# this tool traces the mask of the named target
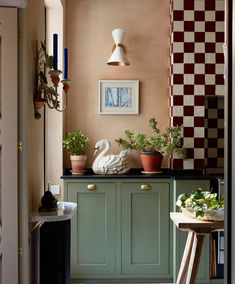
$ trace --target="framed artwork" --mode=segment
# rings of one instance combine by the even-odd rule
[[[139,114],[139,80],[99,80],[99,114],[125,114],[130,115],[135,114]]]

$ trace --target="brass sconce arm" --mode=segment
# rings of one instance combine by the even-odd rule
[[[37,46],[36,55],[36,60],[37,68],[36,73],[35,84],[36,88],[34,96],[34,100],[35,118],[40,120],[41,116],[39,110],[46,104],[50,109],[54,109],[60,112],[62,112],[66,109],[67,105],[67,96],[69,88],[71,82],[68,78],[61,81],[59,77],[63,72],[59,70],[52,70],[53,60],[53,56],[48,56],[44,42],[40,42],[40,47]],[[63,91],[61,96],[58,91],[58,88],[60,81],[63,85]],[[50,76],[51,84],[48,83],[48,73]]]

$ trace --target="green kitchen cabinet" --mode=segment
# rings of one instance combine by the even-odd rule
[[[178,196],[182,193],[186,192],[191,193],[194,189],[198,189],[200,186],[204,190],[210,190],[210,180],[174,180],[174,190],[173,205],[174,211],[179,211],[175,203]],[[179,271],[181,261],[183,254],[186,241],[187,237],[187,232],[179,231],[173,224],[174,248],[174,265],[173,269],[174,279],[176,279]],[[201,283],[205,284],[210,283],[209,272],[209,239],[207,238],[204,244],[203,250],[201,255],[199,269],[197,275],[197,283]]]
[[[89,182],[78,182],[68,181],[65,190],[66,199],[77,203],[78,209],[76,215],[72,218],[71,225],[71,273],[73,278],[80,277],[84,275],[92,275],[107,274],[111,275],[115,273],[115,241],[116,237],[115,230],[115,197],[116,185],[114,182],[94,183],[93,181]]]
[[[121,184],[122,196],[122,274],[158,274],[158,277],[170,277],[171,275],[170,240],[170,225],[169,221],[170,203],[169,204],[171,187],[169,181],[149,182],[124,182]]]
[[[82,179],[65,179],[65,200],[76,202],[78,206],[77,213],[72,219],[71,227],[71,273],[72,281],[81,280],[91,280],[100,282],[103,279],[108,279],[112,282],[118,279],[134,281],[137,279],[148,282],[172,282],[172,228],[169,217],[172,187],[172,180],[167,178],[163,179],[151,178],[138,179],[134,178],[104,178]]]

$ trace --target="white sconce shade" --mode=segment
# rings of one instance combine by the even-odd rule
[[[125,35],[125,31],[123,29],[117,28],[118,29],[114,29],[112,32],[112,35],[115,43],[116,45],[121,44],[123,40]]]
[[[122,43],[123,40],[125,35],[125,31],[123,29],[117,28],[119,29],[114,29],[112,32],[112,34],[115,44],[113,51],[113,52],[107,63],[108,65],[117,66],[125,66],[130,65],[130,64],[125,54],[125,49]]]

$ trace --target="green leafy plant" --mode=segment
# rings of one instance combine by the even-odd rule
[[[119,138],[115,140],[117,143],[125,149],[130,149],[139,150],[145,152],[160,152],[164,156],[171,154],[175,154],[177,157],[185,159],[186,157],[186,150],[182,147],[181,138],[182,126],[171,127],[167,127],[163,133],[161,134],[159,129],[158,124],[155,118],[151,118],[149,121],[149,126],[153,131],[153,135],[149,136],[145,133],[139,132],[140,133],[135,133],[129,130],[128,129],[124,131],[126,138]]]
[[[185,208],[190,208],[195,211],[195,216],[198,217],[203,217],[206,211],[211,210],[216,210],[224,208],[224,200],[222,199],[218,199],[216,193],[213,193],[209,191],[203,191],[202,188],[198,188],[191,193],[183,193],[178,196],[176,203],[176,205],[180,207],[180,209]]]
[[[66,136],[62,141],[63,148],[67,150],[70,155],[84,155],[87,146],[88,138],[79,130],[73,132],[69,132]]]
[[[38,52],[37,65],[37,77],[38,81],[37,90],[37,95],[36,99],[42,99],[42,97],[50,96],[51,97],[55,96],[54,97],[58,96],[58,95],[53,87],[48,85],[47,75],[46,73],[47,69],[52,69],[53,63],[53,56],[48,55],[45,44],[42,42],[40,42],[40,47]]]

